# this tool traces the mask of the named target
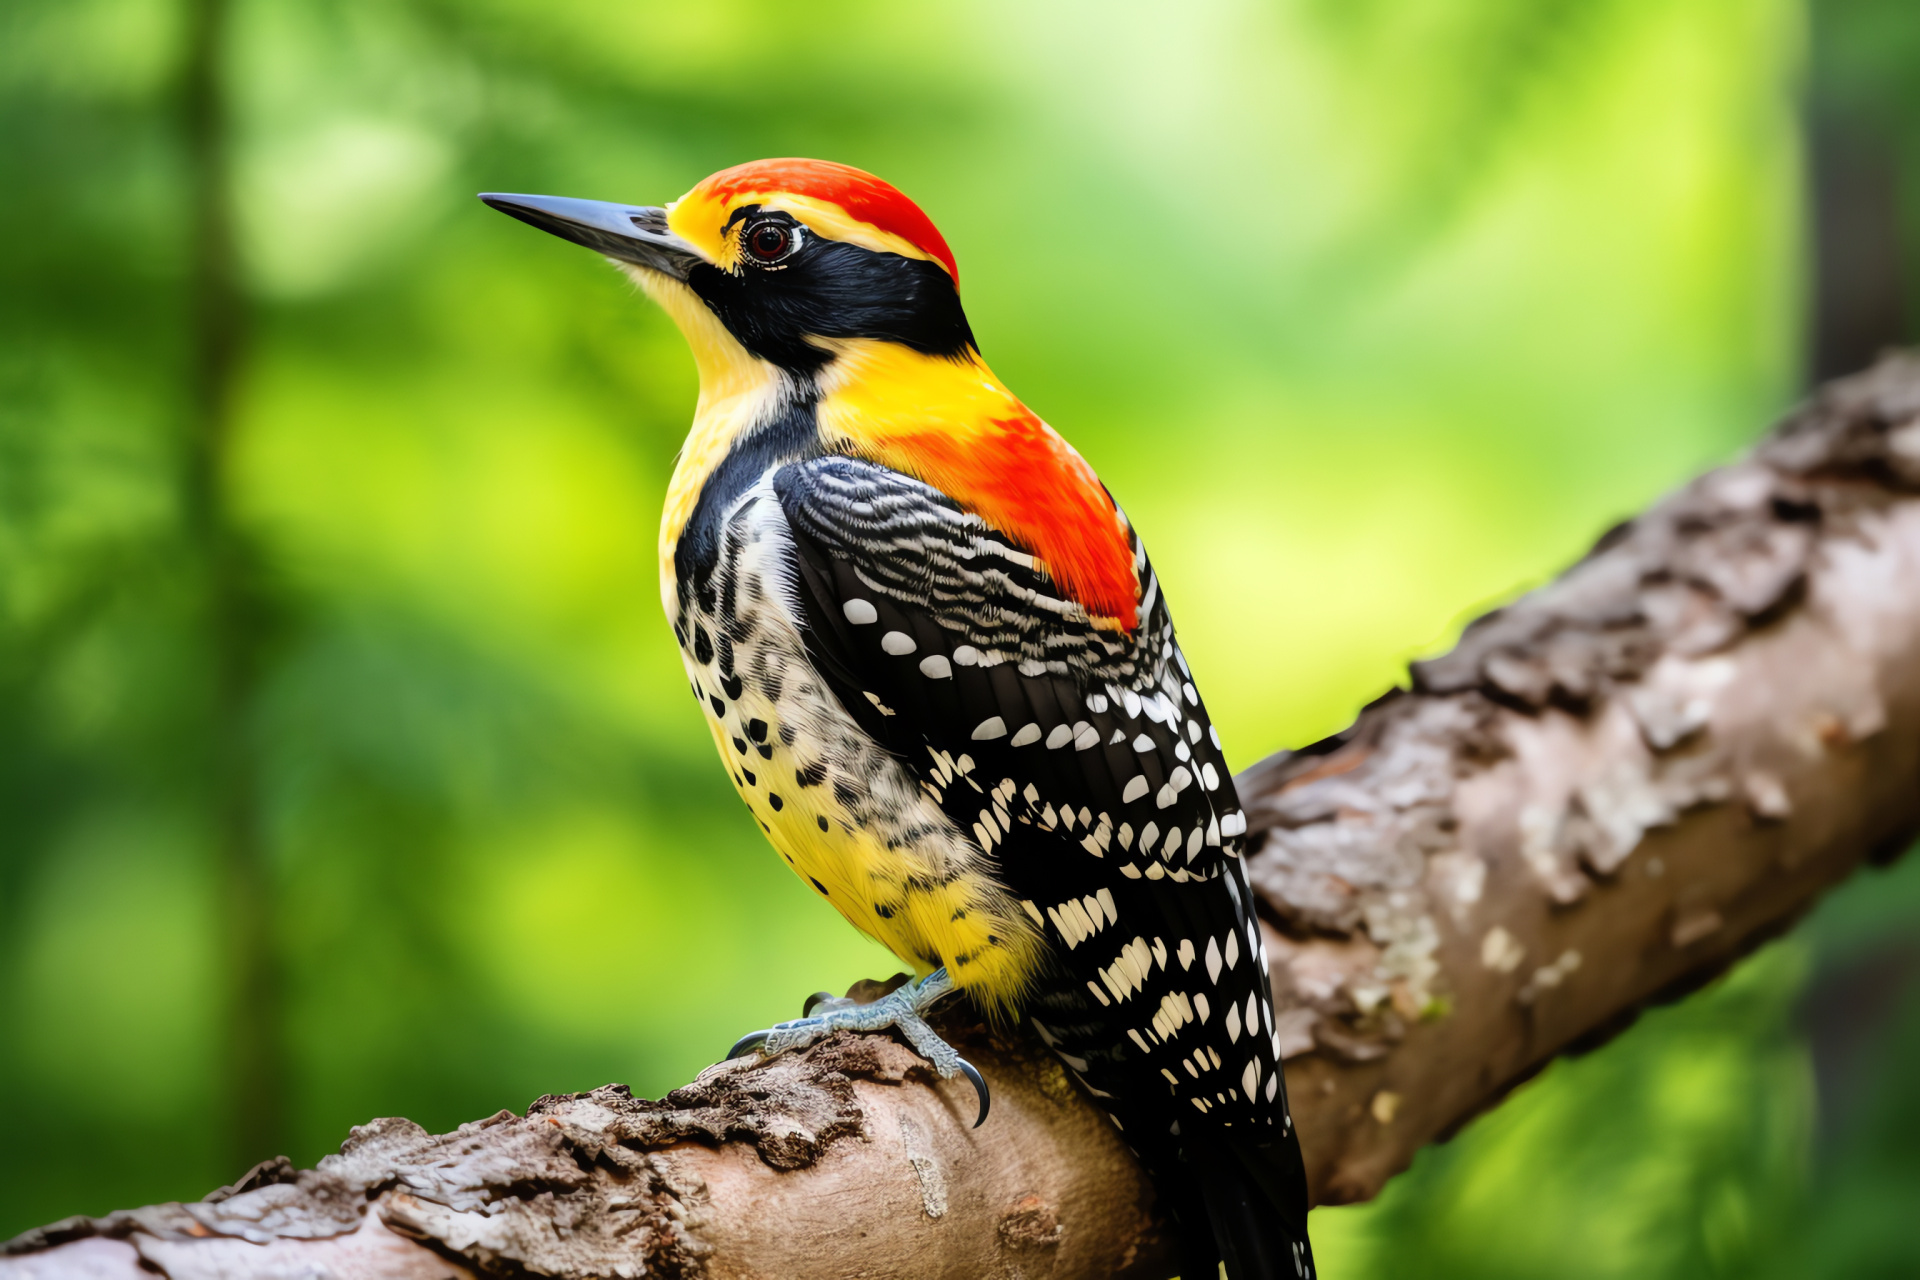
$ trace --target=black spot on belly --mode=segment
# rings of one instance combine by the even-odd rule
[[[747,750],[747,743],[741,738],[735,737],[731,740],[737,752],[744,755]]]
[[[807,765],[796,772],[796,784],[802,788],[818,785],[825,779],[826,770],[823,763],[817,761]]]
[[[698,663],[705,665],[711,662],[714,656],[714,649],[710,638],[704,627],[696,627],[694,642],[694,655]]]
[[[763,759],[771,759],[773,752],[773,746],[770,744],[762,743],[756,745],[756,749]]]
[[[816,879],[809,877],[810,881],[819,893],[825,896],[830,896],[829,892],[824,885]]]
[[[743,692],[744,684],[740,677],[736,675],[723,676],[721,683],[723,690],[727,695],[729,699],[738,700]]]
[[[773,810],[777,812],[783,809],[784,805],[783,799],[776,793],[770,793],[769,798],[769,802]]]
[[[816,821],[819,828],[822,832],[827,832],[831,828],[828,819],[823,815],[817,816]]]
[[[758,744],[767,740],[768,726],[764,720],[756,717],[749,720],[747,726],[747,732],[750,739]]]
[[[746,785],[751,786],[757,785],[756,775],[749,770],[743,770]]]
[[[709,699],[716,716],[720,718],[724,718],[726,714],[726,705],[718,695],[712,695]]]
[[[876,904],[875,909],[876,915],[883,919],[891,919],[894,914],[894,908],[886,904]]]

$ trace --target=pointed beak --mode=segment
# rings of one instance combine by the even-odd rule
[[[482,193],[477,197],[490,207],[547,232],[611,258],[653,270],[684,282],[691,268],[704,260],[692,246],[668,230],[665,209],[542,195]]]

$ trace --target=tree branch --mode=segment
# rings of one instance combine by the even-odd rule
[[[1559,581],[1472,625],[1452,654],[1414,666],[1412,689],[1382,698],[1342,735],[1256,764],[1240,781],[1259,838],[1250,863],[1262,902],[1295,1113],[1321,1203],[1366,1199],[1426,1143],[1449,1134],[1560,1053],[1600,1044],[1647,1006],[1697,987],[1797,918],[1822,891],[1868,860],[1897,855],[1920,822],[1920,359],[1908,355],[1825,389],[1744,461],[1708,475],[1609,536]],[[946,1028],[994,1083],[994,1118],[975,1132],[966,1084],[936,1082],[917,1056],[887,1037],[841,1037],[767,1064],[723,1063],[658,1103],[633,1098],[620,1085],[539,1102],[435,1137],[404,1120],[373,1121],[311,1172],[273,1161],[205,1201],[69,1221],[19,1237],[0,1257],[0,1280],[53,1276],[261,1277],[314,1268],[378,1277],[503,1276],[1165,1276],[1171,1255],[1148,1188],[1118,1137],[1037,1045],[951,1022]]]

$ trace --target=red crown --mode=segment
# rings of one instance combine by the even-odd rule
[[[906,241],[943,265],[958,286],[957,264],[947,242],[928,216],[910,199],[886,181],[857,168],[833,162],[801,158],[780,158],[749,162],[717,172],[699,186],[723,204],[740,195],[788,193],[838,205],[850,216]]]

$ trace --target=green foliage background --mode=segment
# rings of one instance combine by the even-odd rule
[[[192,33],[182,0],[0,0],[0,1100],[0,1236],[65,1214],[200,1194],[245,1168],[226,1097],[228,1023],[206,584],[236,572],[259,608],[239,639],[256,674],[243,713],[279,995],[263,1032],[284,1054],[274,1146],[310,1163],[367,1116],[402,1113],[434,1128],[616,1078],[657,1096],[813,991],[896,968],[779,867],[715,768],[658,607],[653,530],[696,388],[678,335],[600,260],[483,209],[479,188],[659,202],[720,166],[763,155],[821,154],[885,174],[928,208],[958,251],[971,319],[997,372],[1086,453],[1149,536],[1197,671],[1236,763],[1331,732],[1481,607],[1552,575],[1612,522],[1745,443],[1795,392],[1802,292],[1797,95],[1807,16],[1792,0],[1231,0],[934,6],[577,0],[234,0],[222,75],[244,315],[217,505],[246,554],[239,568],[210,563],[191,505],[194,178],[182,86]],[[1920,874],[1908,865],[1854,883],[1790,940],[1591,1057],[1558,1065],[1364,1207],[1315,1213],[1328,1276],[1912,1275],[1920,1129],[1920,1015],[1913,988],[1822,1114],[1795,1008],[1814,987],[1920,917]],[[1920,22],[1897,3],[1832,4],[1859,37],[1835,44],[1848,85],[1904,84]]]

